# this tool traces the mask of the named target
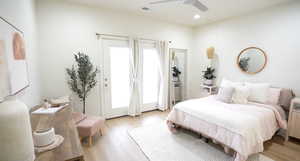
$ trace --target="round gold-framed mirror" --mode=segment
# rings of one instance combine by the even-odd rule
[[[261,49],[257,47],[249,47],[244,49],[240,52],[240,53],[237,58],[237,64],[240,70],[248,74],[255,74],[261,72],[265,67],[267,63],[267,56],[265,52]]]

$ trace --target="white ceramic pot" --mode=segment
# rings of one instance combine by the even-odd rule
[[[31,126],[28,109],[25,104],[17,100],[7,100],[7,101],[0,103],[0,141],[1,145],[0,156],[0,160],[7,161],[33,161],[35,157],[34,152],[34,148],[33,143]]]
[[[204,84],[207,85],[213,85],[213,80],[205,80]]]
[[[38,147],[42,147],[50,145],[53,143],[54,143],[55,139],[55,133],[54,128],[52,128],[46,131],[40,132],[34,132],[33,134],[34,142],[34,146]]]

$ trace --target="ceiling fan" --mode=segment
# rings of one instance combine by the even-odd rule
[[[183,4],[191,5],[204,12],[208,10],[208,9],[205,5],[200,2],[198,1],[200,0],[161,0],[159,1],[151,2],[148,4],[154,5],[156,4],[167,3],[179,1],[183,1]]]

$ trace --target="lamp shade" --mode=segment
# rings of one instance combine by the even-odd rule
[[[34,148],[33,143],[31,126],[28,109],[25,104],[17,100],[8,100],[0,104],[0,141],[1,145],[0,156],[1,160],[6,161],[33,161],[35,157],[34,152]]]
[[[213,59],[214,55],[214,47],[209,47],[211,48],[207,48],[207,58],[209,59]]]

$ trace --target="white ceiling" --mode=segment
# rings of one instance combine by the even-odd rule
[[[130,12],[134,14],[142,15],[170,22],[192,26],[194,26],[220,20],[231,17],[252,12],[279,4],[288,2],[294,0],[198,0],[206,5],[210,9],[206,12],[202,12],[198,10],[192,6],[182,4],[182,2],[174,2],[162,4],[153,5],[149,5],[149,2],[156,1],[158,0],[68,0],[66,1],[96,6],[118,10],[122,12]],[[194,20],[193,16],[198,13],[201,17],[200,19]],[[140,8],[145,7],[150,8],[150,11],[144,11]]]

